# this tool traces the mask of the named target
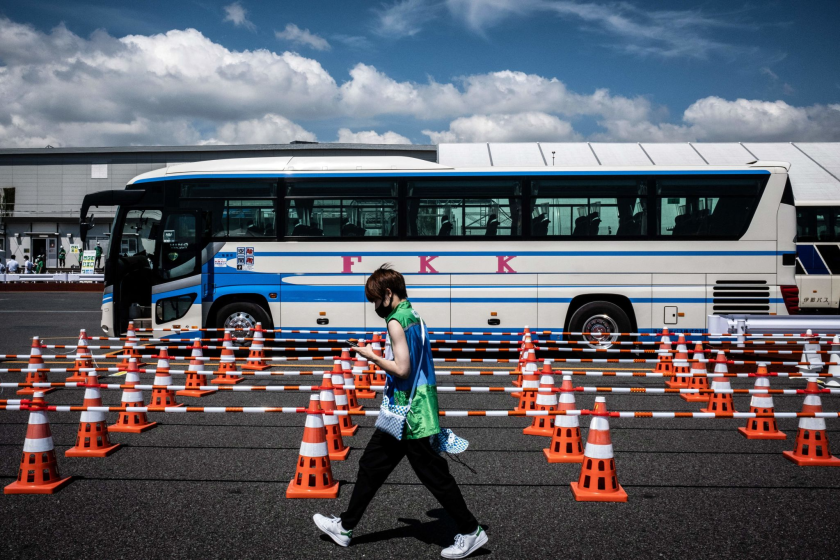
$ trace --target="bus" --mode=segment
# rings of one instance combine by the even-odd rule
[[[83,200],[81,230],[89,229],[91,206],[117,206],[105,268],[101,329],[109,336],[124,332],[129,321],[150,328],[225,327],[247,337],[258,322],[276,329],[321,331],[382,329],[382,321],[364,298],[364,282],[371,272],[386,262],[405,275],[410,296],[432,331],[495,332],[530,329],[595,333],[585,338],[593,345],[608,345],[621,333],[658,331],[705,332],[708,315],[734,313],[781,315],[797,313],[798,295],[795,279],[795,211],[786,162],[764,162],[728,167],[454,168],[408,157],[281,157],[220,160],[178,164],[139,175],[124,190],[92,193]]]
[[[796,200],[796,209],[797,235],[796,242],[797,257],[796,264],[796,281],[800,291],[800,307],[803,313],[822,313],[837,314],[840,307],[840,206],[828,205],[823,202],[817,202],[818,205],[809,205],[805,202]]]

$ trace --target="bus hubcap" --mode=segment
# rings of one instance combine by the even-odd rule
[[[255,328],[257,322],[255,318],[249,314],[244,312],[237,312],[230,315],[224,322],[224,328],[228,330],[232,329],[231,336],[238,343],[244,343],[246,338],[251,336],[251,334]]]
[[[584,338],[592,348],[610,348],[617,339],[618,325],[610,316],[601,314],[591,317],[584,322],[582,330],[587,333]]]

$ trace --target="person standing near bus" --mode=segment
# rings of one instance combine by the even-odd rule
[[[359,472],[347,510],[339,517],[314,514],[313,520],[318,528],[344,548],[350,544],[352,533],[374,496],[396,466],[406,457],[418,478],[455,521],[459,532],[453,545],[443,550],[441,554],[444,558],[464,558],[479,549],[488,541],[487,535],[468,508],[455,479],[449,471],[447,460],[432,448],[430,437],[439,434],[437,390],[430,341],[425,324],[408,300],[404,277],[384,264],[367,279],[364,296],[375,305],[376,314],[385,320],[393,356],[392,360],[376,356],[370,347],[355,347],[356,353],[380,367],[388,376],[387,397],[392,404],[410,406],[403,430],[403,438],[399,440],[379,429],[375,430],[359,462]]]
[[[66,251],[64,247],[63,246],[59,248],[58,255],[58,261],[60,269],[65,267]]]
[[[100,262],[103,251],[99,242],[97,242],[97,244],[95,248],[95,266],[96,268],[100,268]]]

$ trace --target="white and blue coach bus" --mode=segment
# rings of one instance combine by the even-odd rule
[[[797,228],[796,245],[797,249],[796,280],[800,290],[800,306],[803,313],[826,313],[837,314],[840,307],[840,206],[823,201],[796,200]]]
[[[206,161],[175,165],[137,176],[122,190],[87,195],[82,210],[82,231],[86,231],[90,206],[118,205],[106,266],[101,328],[110,335],[124,331],[129,320],[151,328],[194,326],[252,328],[257,321],[276,328],[320,331],[380,329],[382,321],[365,301],[363,288],[367,275],[387,261],[406,276],[409,292],[430,328],[439,331],[509,331],[523,328],[613,333],[657,330],[664,327],[686,332],[703,332],[708,314],[739,313],[783,315],[797,312],[798,296],[795,281],[795,214],[786,163],[762,162],[737,167],[453,168],[410,157],[282,157]]]

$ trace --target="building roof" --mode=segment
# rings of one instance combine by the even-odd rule
[[[438,146],[438,163],[454,167],[496,166],[551,167],[607,166],[611,167],[638,166],[738,166],[757,161],[789,162],[789,172],[796,205],[840,205],[840,143],[732,143],[498,143],[442,144]]]
[[[396,144],[321,143],[301,142],[289,144],[224,145],[172,146],[131,146],[97,147],[30,148],[0,148],[0,155],[30,155],[73,154],[79,155],[90,154],[143,153],[189,153],[212,152],[265,151],[339,150],[358,151],[428,151],[433,152],[437,149],[435,145]]]

